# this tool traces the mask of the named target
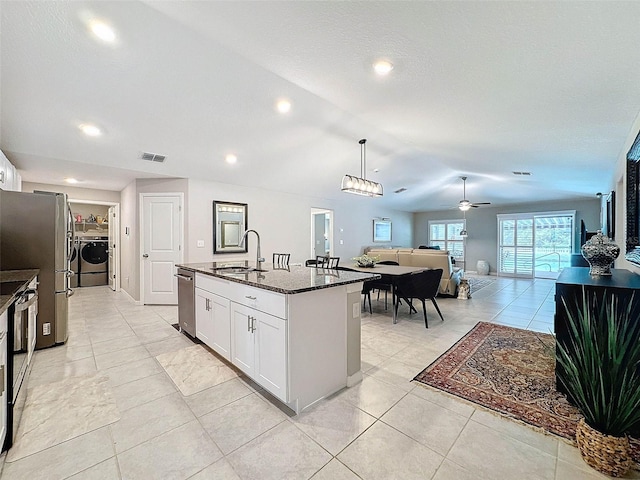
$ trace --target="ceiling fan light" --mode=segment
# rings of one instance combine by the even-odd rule
[[[471,204],[467,202],[468,203],[463,203],[462,201],[459,205],[459,209],[462,211],[467,211],[471,208]]]

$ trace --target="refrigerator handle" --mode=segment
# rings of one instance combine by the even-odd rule
[[[72,296],[74,294],[74,290],[73,290],[69,288],[70,289],[67,289],[66,293],[66,297],[68,298]]]

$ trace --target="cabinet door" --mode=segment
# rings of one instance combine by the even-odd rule
[[[252,314],[256,311],[232,302],[231,334],[232,340],[231,350],[232,354],[232,363],[253,379],[255,370],[254,355],[255,348],[254,343],[254,337],[252,325]]]
[[[195,306],[196,328],[196,337],[204,343],[210,346],[213,342],[212,315],[212,310],[210,306],[210,295],[209,293],[198,288],[195,288]]]
[[[215,351],[230,361],[230,345],[231,341],[230,328],[230,301],[224,298],[206,291],[196,288],[196,337]]]
[[[279,399],[287,402],[287,354],[286,333],[287,321],[261,312],[255,311],[254,316],[256,355],[255,367],[256,381]]]
[[[10,163],[1,151],[0,154],[0,190],[9,190],[7,182],[7,170]]]
[[[210,334],[212,343],[208,345],[227,360],[231,360],[230,352],[231,340],[230,300],[214,294],[210,294],[211,322],[211,330]]]
[[[14,165],[7,161],[5,169],[5,177],[6,175],[5,185],[4,189],[10,191],[15,191],[16,189],[14,184],[15,180],[15,176],[16,170]]]

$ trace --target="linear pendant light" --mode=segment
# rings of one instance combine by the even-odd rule
[[[358,142],[361,146],[361,177],[346,174],[342,179],[341,190],[344,192],[366,196],[377,197],[383,196],[383,186],[379,183],[371,181],[366,179],[366,139],[362,139]]]

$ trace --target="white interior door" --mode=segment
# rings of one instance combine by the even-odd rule
[[[141,194],[141,223],[142,227],[141,238],[141,277],[143,281],[142,300],[143,304],[178,304],[177,280],[174,276],[176,263],[182,263],[182,234],[183,230],[182,207],[182,193],[168,194]]]

